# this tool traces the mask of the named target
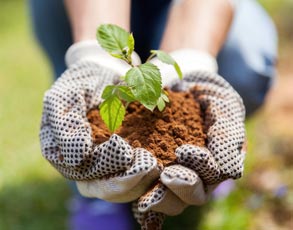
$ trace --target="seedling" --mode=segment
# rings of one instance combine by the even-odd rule
[[[120,27],[110,24],[102,24],[97,31],[97,39],[102,48],[106,50],[111,55],[116,58],[121,59],[131,66],[126,75],[121,77],[121,82],[116,85],[107,85],[102,94],[102,99],[105,99],[99,106],[101,118],[112,133],[121,126],[125,116],[127,106],[132,102],[137,101],[152,112],[156,107],[162,112],[169,101],[167,94],[162,87],[162,83],[161,74],[157,66],[148,61],[155,56],[157,56],[159,60],[167,64],[173,65],[180,79],[182,78],[182,73],[177,63],[171,56],[164,52],[159,50],[151,50],[150,55],[146,62],[137,66],[133,65],[131,57],[134,47],[135,41],[133,35]]]

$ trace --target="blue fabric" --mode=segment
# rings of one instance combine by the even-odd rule
[[[54,78],[57,79],[66,69],[64,57],[65,53],[69,47],[72,43],[71,31],[69,21],[66,15],[62,0],[30,0],[29,3],[30,9],[30,13],[32,20],[33,28],[36,36],[41,46],[44,50],[48,57],[48,58],[52,65],[54,72]]]
[[[171,1],[169,0],[132,0],[131,17],[131,30],[133,33],[136,42],[135,47],[136,52],[139,54],[142,61],[145,61],[149,55],[151,49],[158,49],[159,47],[166,23]]]
[[[255,111],[263,104],[264,98],[272,83],[275,73],[275,67],[277,52],[277,34],[273,23],[266,13],[256,1],[252,0],[243,0],[237,9],[234,21],[226,42],[217,58],[219,69],[219,74],[225,78],[238,92],[242,97],[244,101],[248,116]],[[70,25],[64,8],[63,1],[59,0],[29,0],[30,11],[34,30],[37,38],[51,62],[54,72],[54,78],[57,79],[66,69],[64,58],[65,52],[72,43],[72,39],[70,29]],[[158,49],[166,23],[171,0],[132,0],[132,5],[131,30],[133,31],[136,42],[136,50],[143,60],[149,55],[149,50],[154,49]],[[120,218],[116,216],[111,223],[112,229],[123,230],[130,229],[127,223],[122,223]],[[88,222],[94,221],[98,229],[104,229],[99,223],[99,218],[97,217],[96,221],[91,217]],[[99,201],[99,204],[103,203],[104,207],[109,206],[109,210],[113,209],[113,204],[103,201]],[[80,201],[85,202],[88,206],[88,201],[94,199],[88,199],[79,197]],[[79,229],[78,225],[81,221],[74,221],[75,229]],[[120,204],[119,206],[117,210],[121,209]],[[75,215],[80,217],[76,212]]]

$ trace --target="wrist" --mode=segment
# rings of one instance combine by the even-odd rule
[[[112,56],[103,49],[96,40],[84,40],[86,41],[77,42],[70,46],[66,53],[65,58],[66,65],[69,67],[80,61],[91,61],[96,63],[107,68],[112,69],[120,75],[124,75],[125,73],[130,67],[127,63],[122,60],[116,58]],[[133,52],[132,57],[132,61],[135,66],[141,63],[140,59],[137,53]]]

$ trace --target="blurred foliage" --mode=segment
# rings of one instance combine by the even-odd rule
[[[69,190],[65,181],[41,156],[38,135],[41,116],[43,93],[50,86],[51,76],[50,67],[34,41],[28,19],[28,12],[24,1],[6,1],[0,0],[0,7],[0,120],[0,230],[23,230],[56,229],[65,229],[66,221],[66,203],[69,197]]]
[[[35,230],[66,229],[67,220],[66,209],[67,202],[65,202],[68,198],[68,192],[64,185],[62,180],[45,180],[41,177],[34,180],[26,180],[22,183],[13,183],[10,185],[6,184],[0,191],[0,205],[1,209],[0,220],[0,229],[7,230]]]
[[[286,43],[291,43],[292,45],[293,37],[293,28],[292,24],[293,20],[293,1],[291,0],[259,0],[259,1],[264,7],[272,17],[274,21],[276,24],[279,34],[280,42],[281,46],[286,45],[288,44]]]

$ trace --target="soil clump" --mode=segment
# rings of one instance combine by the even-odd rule
[[[176,159],[175,152],[176,148],[183,144],[190,144],[198,146],[205,146],[206,136],[203,130],[203,115],[199,104],[194,98],[193,94],[190,92],[179,92],[167,91],[170,102],[161,113],[157,108],[152,112],[143,107],[141,104],[135,102],[130,104],[127,108],[126,116],[121,126],[115,133],[125,139],[133,148],[141,147],[146,149],[154,155],[164,166],[173,164]],[[87,113],[87,117],[92,129],[92,137],[95,144],[99,144],[109,139],[111,135],[110,131],[106,127],[99,114],[99,110],[96,108],[91,110]]]

